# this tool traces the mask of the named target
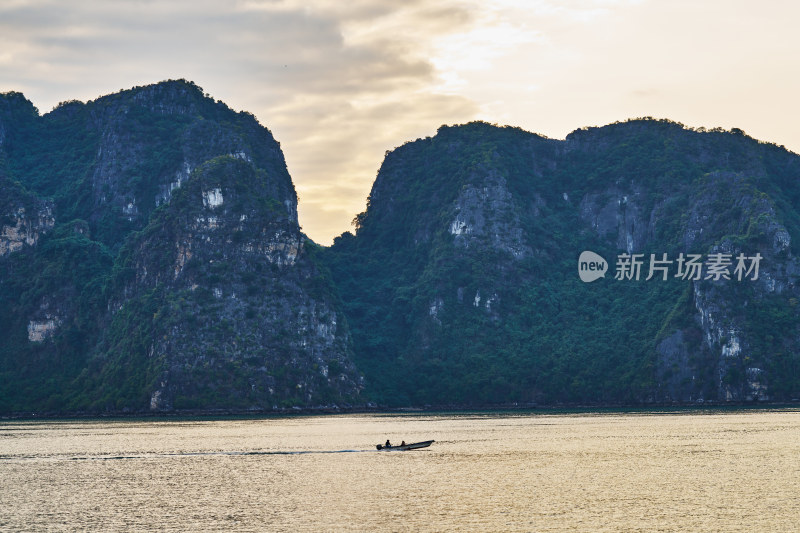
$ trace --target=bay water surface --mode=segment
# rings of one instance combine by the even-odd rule
[[[691,411],[668,412],[388,414],[337,415],[211,420],[124,420],[0,421],[0,531],[726,531],[768,532],[800,531],[800,409]],[[374,446],[390,438],[394,443],[436,439],[429,449],[407,452],[378,452]]]

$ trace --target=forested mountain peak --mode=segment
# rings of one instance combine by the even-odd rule
[[[5,192],[0,232],[0,333],[6,341],[0,349],[0,376],[14,386],[0,390],[0,410],[35,408],[57,410],[128,410],[229,407],[256,408],[354,401],[360,389],[360,379],[349,359],[350,343],[345,320],[339,315],[335,294],[297,222],[297,197],[278,142],[251,114],[234,111],[185,79],[128,89],[87,102],[65,101],[43,116],[19,93],[5,94],[0,101],[0,190]]]
[[[603,402],[786,399],[800,392],[800,334],[797,310],[799,266],[793,247],[800,237],[800,157],[782,148],[747,137],[741,130],[692,129],[671,121],[646,118],[577,130],[562,141],[480,122],[440,128],[435,136],[410,142],[387,154],[369,198],[367,210],[356,217],[356,234],[337,238],[329,256],[354,332],[356,361],[371,380],[381,382],[381,399],[403,398],[402,402]],[[725,276],[732,277],[738,257],[760,259],[760,276],[749,280],[681,275],[682,261],[691,256],[708,262],[710,257],[730,261]],[[578,256],[588,249],[606,258],[609,272],[591,285],[579,280]],[[641,261],[641,277],[616,279],[619,257]],[[668,276],[648,279],[651,257],[672,268]]]
[[[561,140],[483,122],[441,127],[434,136],[411,141],[387,153],[354,232],[341,235],[329,249],[317,246],[301,233],[297,221],[297,197],[277,140],[250,113],[234,111],[186,80],[171,80],[82,102],[65,101],[44,116],[18,92],[0,96],[0,372],[0,411],[47,410],[54,412],[230,408],[267,409],[374,401],[384,405],[624,403],[787,400],[800,395],[800,265],[795,249],[800,239],[800,156],[735,130],[692,128],[671,121],[646,118],[577,130]]]

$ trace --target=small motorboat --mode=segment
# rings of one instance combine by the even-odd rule
[[[376,446],[377,450],[382,451],[405,451],[419,449],[429,447],[435,440],[428,440],[415,443],[400,445],[386,446],[379,444]]]

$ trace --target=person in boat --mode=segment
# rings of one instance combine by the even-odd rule
[[[400,446],[405,446],[406,444],[404,440],[402,441]]]
[[[388,438],[384,446],[384,447],[388,448],[391,447],[391,444],[389,439]]]

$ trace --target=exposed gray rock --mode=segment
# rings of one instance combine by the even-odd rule
[[[200,166],[176,193],[171,204],[161,211],[134,246],[127,262],[135,273],[118,293],[111,310],[120,317],[146,294],[157,296],[160,309],[150,335],[148,358],[157,363],[153,370],[160,374],[149,393],[151,409],[183,408],[208,401],[209,396],[224,396],[226,405],[265,408],[278,404],[317,405],[331,402],[346,403],[355,401],[363,384],[349,357],[350,338],[330,288],[319,279],[320,273],[306,251],[306,240],[282,205],[274,201],[266,211],[262,206],[270,201],[268,180],[248,162],[228,155]],[[112,357],[118,348],[110,336],[106,357]],[[126,321],[112,329],[112,337],[118,327],[137,327]]]
[[[493,248],[509,253],[517,259],[523,258],[531,253],[531,248],[524,243],[523,232],[520,224],[519,209],[507,187],[506,180],[496,172],[489,172],[484,176],[473,175],[470,183],[463,186],[454,206],[454,216],[447,229],[453,237],[457,246],[480,246],[486,243]],[[538,207],[534,204],[534,210]]]

